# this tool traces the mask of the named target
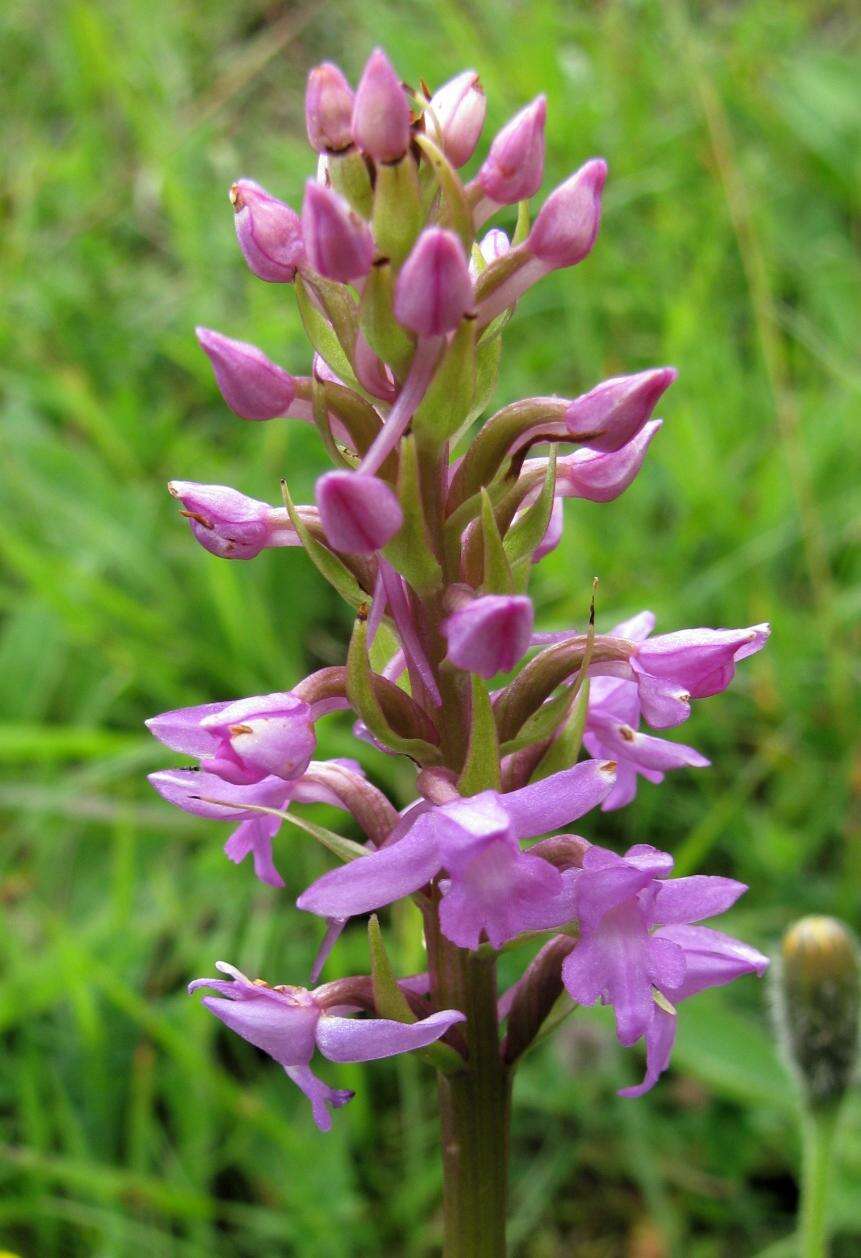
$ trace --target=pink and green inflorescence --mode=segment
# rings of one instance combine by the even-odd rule
[[[274,1058],[307,1096],[320,1129],[352,1095],[325,1084],[310,1068],[316,1052],[337,1064],[420,1050],[449,1078],[487,1068],[506,1075],[562,1002],[612,1005],[620,1043],[645,1046],[645,1079],[622,1095],[640,1095],[668,1066],[680,1003],[701,990],[766,970],[767,959],[751,947],[701,922],[725,912],[747,888],[726,876],[672,877],[673,856],[643,843],[619,854],[568,829],[576,822],[594,836],[601,811],[630,804],[641,779],[659,784],[668,770],[707,766],[704,755],[662,733],[685,722],[694,702],[725,690],[739,662],[765,645],[769,626],[654,633],[655,618],[646,610],[602,634],[591,623],[554,633],[537,632],[528,587],[534,566],[560,542],[565,498],[613,502],[635,479],[662,424],[654,412],[676,373],[664,366],[598,382],[578,397],[537,396],[510,402],[488,417],[504,337],[518,300],[548,272],[580,264],[596,243],[607,167],[590,158],[529,215],[543,175],[546,102],[540,96],[501,129],[472,179],[460,175],[480,141],[486,102],[477,74],[464,72],[435,92],[405,88],[382,50],[370,56],[356,90],[329,62],[310,72],[306,130],[318,163],[299,212],[247,178],[230,189],[239,244],[251,272],[266,282],[292,285],[313,352],[309,374],[295,377],[251,345],[201,327],[197,333],[228,407],[247,421],[295,420],[315,426],[335,466],[318,480],[314,505],[270,505],[225,486],[173,480],[170,487],[201,546],[224,559],[251,559],[266,548],[300,547],[356,612],[346,663],[313,673],[286,691],[174,710],[147,722],[154,737],[198,766],[157,771],[149,780],[166,800],[187,812],[231,823],[225,853],[272,887],[282,888],[281,830],[293,804],[325,803],[352,815],[363,841],[328,836],[334,867],[299,895],[298,908],[320,919],[322,943],[306,988],[251,981],[231,965],[217,963],[228,978],[195,980],[207,1008],[229,1028]],[[424,917],[428,971],[396,982],[372,924],[373,973],[316,985],[331,950],[348,921],[411,898]],[[369,743],[414,766],[416,798],[400,809],[350,760],[314,760],[317,721],[341,709],[354,714],[357,754]],[[492,961],[519,940],[539,948],[520,980],[497,1001]],[[470,982],[491,991],[491,1055]],[[517,208],[514,235],[486,223]]]

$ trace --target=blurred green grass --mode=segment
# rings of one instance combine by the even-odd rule
[[[225,188],[244,173],[296,203],[311,162],[303,141],[302,90],[308,66],[330,56],[355,76],[372,44],[383,41],[406,79],[439,82],[466,64],[479,68],[490,99],[489,130],[540,89],[550,96],[548,185],[595,152],[611,164],[604,227],[594,256],[525,299],[509,334],[499,402],[532,392],[583,390],[604,376],[670,361],[682,370],[641,480],[615,505],[568,504],[566,542],[543,565],[537,597],[546,628],[581,620],[597,573],[603,624],[650,605],[664,628],[774,620],[770,649],[744,667],[731,694],[700,704],[685,734],[715,760],[711,771],[677,776],[589,834],[612,843],[648,839],[675,850],[681,870],[731,871],[752,885],[728,926],[768,949],[788,921],[807,910],[838,912],[859,926],[859,426],[857,207],[859,121],[851,7],[803,0],[733,4],[471,0],[275,3],[10,0],[3,11],[3,283],[0,523],[0,733],[3,932],[0,1243],[21,1255],[432,1254],[440,1237],[432,1080],[415,1060],[337,1071],[360,1092],[328,1138],[314,1136],[303,1104],[272,1067],[226,1036],[182,992],[220,956],[275,979],[301,980],[316,947],[316,928],[220,854],[221,828],[175,814],[148,793],[142,775],[165,760],[140,730],[145,715],[186,702],[281,688],[344,650],[347,616],[298,554],[282,552],[245,565],[221,562],[196,549],[163,490],[169,476],[227,483],[274,502],[281,473],[304,501],[324,460],[312,432],[287,425],[242,425],[225,410],[191,332],[198,321],[255,342],[294,371],[307,371],[307,354],[289,291],[252,280],[236,251]],[[637,1105],[614,1097],[640,1064],[617,1050],[605,1017],[580,1017],[527,1062],[517,1085],[511,1238],[516,1254],[702,1258],[757,1253],[790,1230],[796,1145],[791,1092],[771,1045],[764,991],[751,981],[686,1007],[676,1071]],[[861,1109],[846,1121],[835,1201],[839,1254],[856,1253],[861,1237]],[[298,834],[283,837],[280,860],[293,894],[326,864]],[[404,971],[421,963],[415,921],[409,908],[391,922]],[[364,969],[365,944],[358,928],[347,934],[330,973]],[[409,784],[379,755],[369,767],[396,794]],[[324,753],[347,750],[348,727],[330,722]]]

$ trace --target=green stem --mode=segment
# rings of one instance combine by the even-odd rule
[[[496,959],[456,948],[444,939],[436,926],[431,951],[437,997],[443,1005],[462,1009],[467,1015],[468,1068],[453,1076],[439,1076],[439,1090],[444,1178],[444,1258],[504,1258],[506,1251],[505,1237],[509,1128],[510,1074],[500,1055],[496,1006]]]
[[[806,1114],[803,1124],[803,1157],[799,1229],[800,1235],[799,1258],[826,1258],[828,1251],[827,1203],[837,1113],[835,1109]]]

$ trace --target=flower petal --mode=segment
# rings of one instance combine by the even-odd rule
[[[223,819],[254,817],[248,810],[248,805],[282,808],[289,797],[289,785],[279,778],[269,777],[249,785],[230,783],[215,774],[190,769],[159,771],[148,776],[148,781],[163,798],[187,812],[204,817]]]
[[[283,1067],[287,1074],[306,1096],[311,1103],[313,1119],[319,1130],[327,1132],[331,1129],[332,1123],[331,1110],[342,1107],[350,1101],[355,1095],[353,1091],[342,1089],[333,1089],[316,1076],[308,1065]]]
[[[657,1082],[661,1074],[668,1067],[676,1033],[676,1015],[660,1007],[655,1005],[649,1027],[645,1034],[646,1050],[646,1073],[642,1082],[638,1085],[620,1089],[617,1095],[628,1098],[636,1098],[649,1091]]]
[[[152,717],[145,722],[146,727],[155,738],[173,750],[183,754],[199,757],[211,756],[218,749],[218,738],[208,730],[201,727],[201,721],[208,717],[216,717],[231,705],[230,700],[177,709]]]
[[[432,814],[424,814],[402,839],[325,874],[300,895],[297,901],[298,908],[326,917],[349,917],[381,907],[417,890],[438,872],[440,865],[439,849],[432,821]]]
[[[726,912],[747,889],[747,885],[733,879],[713,876],[696,875],[662,883],[657,889],[650,915],[651,923],[662,925],[690,924]]]
[[[684,949],[686,965],[685,977],[680,987],[666,992],[669,998],[675,1003],[708,988],[724,985],[746,974],[763,975],[770,964],[769,958],[750,946],[723,933],[707,927],[688,925],[675,925],[659,929],[654,937],[667,938]]]
[[[501,796],[501,801],[509,817],[512,833],[518,838],[531,837],[554,830],[579,818],[603,801],[613,788],[616,778],[616,766],[610,762],[593,759],[584,761],[532,784]]]
[[[278,832],[282,823],[280,817],[258,816],[241,823],[224,845],[224,851],[230,860],[239,863],[250,853],[252,854],[255,874],[258,879],[266,884],[280,888],[286,885],[274,865],[272,848],[274,835]]]
[[[455,1010],[443,1010],[413,1023],[403,1023],[386,1019],[352,1019],[323,1014],[317,1026],[316,1042],[323,1055],[334,1062],[361,1062],[383,1058],[425,1047],[441,1038],[450,1027],[465,1020],[465,1015]]]

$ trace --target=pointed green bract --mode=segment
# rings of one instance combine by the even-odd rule
[[[398,495],[404,518],[403,526],[384,549],[384,554],[418,592],[423,593],[438,588],[442,583],[442,571],[431,546],[424,514],[415,438],[403,438],[400,447],[400,460],[398,478]]]
[[[500,769],[500,753],[494,716],[486,685],[479,676],[471,675],[471,727],[466,762],[458,782],[458,789],[462,795],[468,796],[487,789],[499,790],[501,786]]]
[[[405,737],[397,733],[388,722],[375,693],[367,650],[367,625],[365,619],[359,617],[355,622],[347,659],[349,697],[352,705],[371,733],[381,742],[392,750],[408,756],[419,764],[428,765],[439,763],[441,758],[439,749],[424,739]]]
[[[486,489],[481,489],[481,522],[483,546],[483,568],[482,591],[501,594],[512,593],[514,586],[510,565],[496,521],[492,501]]]

